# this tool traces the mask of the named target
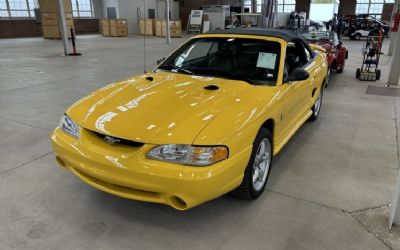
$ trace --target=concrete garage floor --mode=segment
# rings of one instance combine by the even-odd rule
[[[62,42],[40,38],[0,40],[0,249],[232,249],[400,249],[399,230],[390,232],[386,229],[388,205],[391,200],[398,168],[396,132],[400,108],[397,98],[365,94],[368,84],[383,86],[388,72],[389,58],[382,56],[383,80],[373,83],[355,80],[355,69],[361,62],[361,47],[364,42],[344,41],[351,51],[344,74],[336,74],[325,92],[321,117],[314,123],[306,123],[277,157],[264,195],[254,202],[243,201],[227,195],[185,212],[176,211],[166,206],[133,201],[116,197],[91,188],[57,165],[49,141],[49,132],[56,126],[61,115],[68,106],[91,91],[110,83],[143,71],[143,39],[137,36],[126,38],[105,38],[98,36],[80,36],[77,41],[83,57],[60,57]],[[150,38],[148,42],[148,66],[154,65],[157,59],[164,56],[186,39],[173,39],[172,46],[167,46],[164,39]]]

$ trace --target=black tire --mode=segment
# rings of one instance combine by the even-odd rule
[[[309,119],[309,121],[314,121],[318,119],[320,112],[322,104],[323,94],[323,89],[321,86],[320,91],[318,94],[319,95],[316,100],[312,108],[312,114]],[[318,105],[318,101],[319,99],[319,103]],[[319,104],[319,108],[318,106]]]
[[[251,156],[247,166],[245,170],[243,179],[241,185],[237,188],[230,193],[239,198],[251,200],[256,199],[262,194],[268,181],[272,164],[273,145],[271,132],[265,128],[261,128],[258,133],[253,143],[253,146]],[[264,139],[267,139],[271,145],[269,155],[270,153],[269,162],[269,166],[266,174],[266,178],[264,183],[261,189],[257,190],[254,188],[253,181],[254,168],[256,156],[259,150],[260,145]]]
[[[376,80],[380,80],[381,75],[381,71],[379,68],[376,72]]]
[[[352,37],[356,40],[360,40],[361,38],[361,34],[359,33],[357,33]]]
[[[356,73],[356,78],[359,79],[361,75],[361,69],[359,68],[357,68]]]
[[[332,71],[329,67],[328,70],[325,82],[325,88],[327,88],[329,86],[331,77],[331,75]]]
[[[343,73],[344,69],[344,65],[343,65],[338,69],[335,71],[338,73]]]

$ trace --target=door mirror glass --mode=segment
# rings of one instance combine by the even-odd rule
[[[302,69],[294,69],[290,75],[285,77],[285,82],[298,81],[300,81],[305,80],[309,78],[309,74],[306,70]]]

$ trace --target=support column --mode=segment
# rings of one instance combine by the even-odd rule
[[[395,46],[398,35],[396,34],[399,32],[391,32],[390,35],[390,43],[388,52],[388,56],[392,56],[394,51]]]
[[[388,55],[391,56],[393,55],[394,49],[396,43],[397,33],[399,32],[394,32],[392,31],[390,35],[391,41],[390,39],[390,44],[389,48]],[[400,0],[396,0],[396,2],[394,3],[392,12],[391,17],[391,30],[394,24],[395,14],[399,11]]]
[[[398,85],[400,74],[400,59],[399,61],[400,55],[400,42],[397,42],[394,47],[395,47],[394,55],[392,56],[391,61],[391,66],[387,85]],[[400,32],[397,32],[396,39],[398,41],[400,41],[399,37],[400,33]],[[399,217],[400,219],[400,214]]]
[[[166,40],[167,44],[170,44],[171,43],[170,30],[170,17],[169,15],[170,11],[169,0],[165,0],[166,17]]]
[[[68,44],[68,33],[66,21],[65,17],[64,2],[63,0],[57,0],[57,2],[59,22],[60,31],[64,49],[64,53],[66,56],[69,55]]]
[[[392,200],[391,210],[389,216],[389,229],[391,229],[394,223],[395,224],[400,225],[400,208],[399,204],[400,200],[399,201],[400,195],[400,172],[398,172],[396,184],[393,197]],[[398,112],[395,108],[396,115],[397,117]],[[397,105],[395,102],[395,107],[396,109]],[[397,143],[399,143],[399,139],[397,139]]]

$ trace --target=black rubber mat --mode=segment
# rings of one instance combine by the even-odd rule
[[[374,95],[389,96],[396,97],[400,97],[400,88],[382,87],[377,86],[369,85],[367,89],[366,94]]]

